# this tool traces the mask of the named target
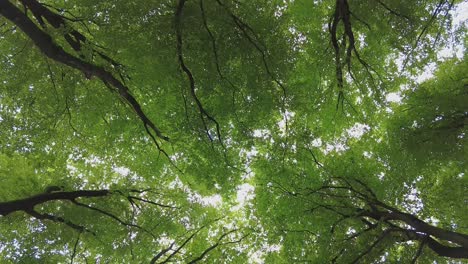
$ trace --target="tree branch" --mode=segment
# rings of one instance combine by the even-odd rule
[[[32,196],[27,198],[21,199],[5,202],[0,202],[0,215],[6,216],[12,212],[21,211],[31,211],[37,205],[51,201],[58,200],[65,200],[72,201],[78,198],[82,198],[103,197],[108,195],[111,193],[107,190],[79,190],[81,191],[60,192],[44,193]]]
[[[99,208],[93,207],[89,205],[72,200],[73,203],[81,207],[87,208],[87,209],[95,211],[99,213],[107,216],[113,219],[119,223],[124,226],[131,227],[138,229],[150,235],[151,236],[155,239],[157,239],[157,237],[150,231],[139,225],[126,222],[122,220],[113,214],[104,210]]]
[[[55,222],[62,223],[79,232],[87,231],[90,232],[82,226],[75,224],[72,222],[61,217],[45,213],[40,213],[34,210],[26,210],[25,212],[30,215],[37,219],[42,220],[49,220]]]
[[[222,240],[227,236],[232,233],[237,231],[239,230],[235,229],[225,233],[219,237],[217,242],[209,247],[205,250],[196,258],[189,262],[189,264],[193,264],[198,262],[202,260],[209,252],[215,249],[220,245]]]
[[[191,71],[185,63],[183,55],[182,24],[181,26],[183,10],[186,0],[180,0],[176,10],[175,17],[175,23],[177,43],[176,42],[177,51],[177,55],[180,66],[182,70],[186,75],[189,81],[190,85],[190,91],[193,98],[200,112],[200,116],[205,129],[207,135],[211,142],[213,139],[205,121],[205,117],[209,120],[215,124],[218,139],[223,146],[223,142],[221,136],[220,130],[220,126],[216,119],[212,116],[206,111],[196,93],[195,80]]]
[[[113,88],[112,90],[118,93],[120,98],[132,108],[138,117],[143,123],[145,127],[150,127],[159,139],[169,141],[168,137],[164,136],[161,132],[147,116],[136,99],[131,94],[127,86],[117,79],[108,71],[102,67],[97,66],[74,56],[67,52],[53,41],[52,37],[40,29],[30,20],[28,16],[23,13],[14,5],[8,1],[0,1],[0,14],[1,14],[21,29],[45,55],[55,61],[71,67],[80,71],[90,78],[94,76],[101,80],[104,84],[108,84]],[[27,3],[33,3],[36,1],[30,0],[22,0]],[[36,18],[41,17],[39,11],[36,11]],[[51,19],[54,24],[56,20]],[[77,34],[76,38],[81,39]],[[39,23],[42,25],[43,21]]]
[[[77,247],[79,243],[80,235],[81,237],[81,231],[78,235],[74,245],[72,254],[70,260],[70,264],[73,264],[75,256],[76,256],[77,251]]]
[[[392,9],[386,5],[386,4],[379,0],[376,1],[381,5],[381,6],[392,14],[405,19],[409,21],[412,21],[410,17],[406,15],[400,13]]]
[[[418,258],[424,245],[440,256],[455,258],[468,258],[468,235],[462,233],[456,232],[431,225],[421,220],[415,215],[403,212],[394,207],[379,200],[373,190],[362,181],[358,179],[352,179],[348,180],[341,177],[332,177],[330,184],[321,187],[315,190],[309,191],[307,195],[314,195],[321,200],[326,199],[329,204],[320,204],[311,210],[322,208],[342,216],[333,224],[332,229],[339,223],[345,219],[352,218],[359,219],[369,227],[345,239],[345,241],[355,238],[368,231],[382,225],[389,227],[378,240],[374,242],[366,252],[361,253],[355,262],[371,251],[384,237],[389,235],[389,232],[403,232],[406,236],[405,241],[412,240],[417,240],[422,244],[414,258]],[[354,208],[354,213],[348,210]],[[370,222],[369,220],[375,221],[375,223]]]

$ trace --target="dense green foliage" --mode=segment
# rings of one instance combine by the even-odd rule
[[[0,184],[0,263],[263,263],[433,263],[449,263],[468,258],[467,170],[468,144],[468,53],[441,57],[448,46],[463,50],[467,40],[466,21],[453,25],[453,10],[467,2],[439,0],[280,1],[192,0],[121,1],[0,0]],[[418,77],[430,67],[438,70],[424,81]]]

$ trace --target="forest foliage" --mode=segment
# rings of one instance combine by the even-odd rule
[[[0,0],[0,182],[0,258],[2,263],[433,263],[461,263],[468,258],[467,170],[468,88],[467,21],[458,19],[467,1],[450,0],[366,0],[352,1],[272,0],[190,0],[121,1]]]

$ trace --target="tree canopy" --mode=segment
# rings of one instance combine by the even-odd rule
[[[468,87],[467,21],[457,15],[468,3],[456,0],[363,0],[355,1],[269,0],[203,0],[113,1],[0,0],[0,186],[0,258],[2,263],[406,263],[462,263],[468,259],[467,169]]]

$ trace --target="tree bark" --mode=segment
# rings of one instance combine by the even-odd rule
[[[78,198],[84,198],[101,197],[109,195],[111,191],[105,190],[79,190],[81,191],[76,191],[64,192],[66,191],[48,193],[44,193],[32,196],[27,198],[4,202],[0,202],[0,215],[6,216],[11,213],[18,211],[23,211],[27,212],[34,211],[34,206],[51,201],[58,200],[65,200],[72,201]]]
[[[367,216],[379,221],[379,219],[392,220],[396,220],[401,221],[409,225],[417,232],[426,234],[434,237],[440,239],[452,242],[457,244],[468,249],[468,235],[463,234],[444,229],[434,226],[430,225],[414,216],[410,214],[401,212],[396,210],[396,211],[387,212],[375,210],[371,211],[366,211],[362,213],[362,216]]]

